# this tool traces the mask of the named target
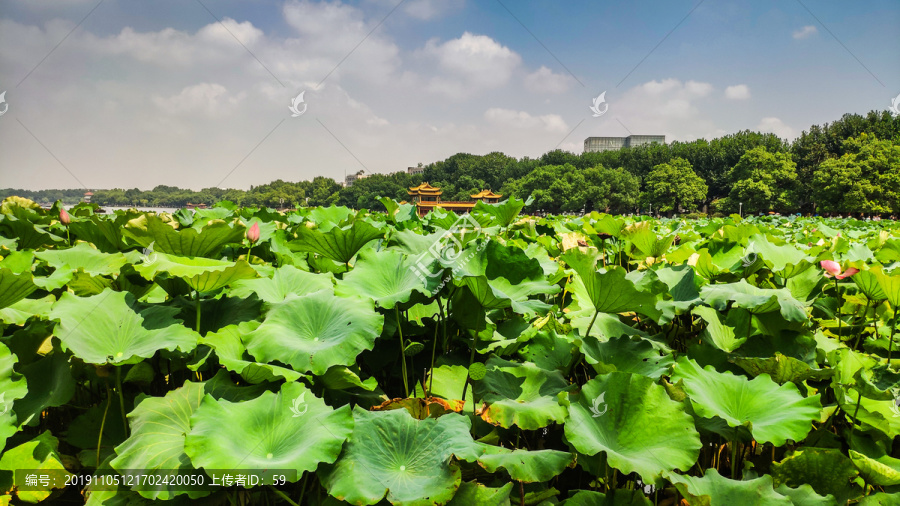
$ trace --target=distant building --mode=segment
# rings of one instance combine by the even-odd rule
[[[441,200],[442,191],[440,188],[432,186],[426,182],[420,185],[409,188],[408,193],[415,204],[419,215],[424,216],[430,211],[437,207],[459,213],[468,213],[475,206],[477,202],[482,200],[486,203],[498,203],[502,195],[496,194],[489,190],[483,190],[476,194],[470,196],[473,200],[468,202],[448,201]]]
[[[346,175],[344,185],[346,187],[351,187],[356,180],[364,179],[368,176],[360,170],[358,173]]]
[[[408,167],[407,169],[407,173],[411,175],[414,174],[421,174],[424,172],[424,168],[420,165],[416,167]]]
[[[647,145],[655,143],[661,144],[665,144],[665,135],[631,135],[627,137],[590,137],[584,140],[584,152],[599,152]]]
[[[85,192],[83,197],[83,201],[90,204],[92,196],[94,195],[93,192],[87,191],[89,192]]]

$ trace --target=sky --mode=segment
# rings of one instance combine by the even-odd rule
[[[160,184],[196,189],[216,186],[245,189],[275,180],[298,181],[324,175],[341,181],[348,172],[388,173],[444,159],[459,152],[482,154],[497,151],[516,157],[537,157],[556,148],[581,153],[585,137],[663,134],[668,141],[718,137],[747,129],[774,133],[790,141],[812,125],[834,121],[844,114],[888,109],[900,92],[900,1],[878,0],[850,3],[837,0],[681,0],[626,2],[516,0],[0,0],[0,112],[0,188],[151,188]]]

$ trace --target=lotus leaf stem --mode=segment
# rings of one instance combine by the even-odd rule
[[[891,358],[892,354],[892,346],[896,327],[897,315],[897,309],[895,306],[893,309],[893,315],[891,329],[890,337],[890,341],[887,360],[888,365],[890,365]],[[877,328],[877,317],[876,319],[876,330]]]
[[[101,423],[100,429],[98,437],[97,450],[97,466],[99,469],[100,463],[100,457],[102,438],[103,433],[106,419],[111,402],[112,397],[107,384],[107,402],[106,406]]]
[[[271,485],[268,487],[284,500],[286,501],[293,506],[298,506],[300,505],[296,502],[292,500],[283,492],[275,487]]]
[[[195,290],[195,297],[196,319],[196,326],[195,328],[198,333],[200,333],[201,315],[200,296],[198,290]]]
[[[121,366],[116,366],[116,388],[120,404],[120,411],[126,435],[129,433],[128,428],[127,419],[125,411],[125,407],[124,398],[122,390],[121,371]]]
[[[399,305],[395,305],[395,313],[396,319],[400,342],[400,348],[401,368],[402,372],[405,397],[409,399],[409,393],[405,355],[405,349],[399,313]]]

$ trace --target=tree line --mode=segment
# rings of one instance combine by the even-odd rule
[[[189,203],[210,205],[225,199],[244,206],[291,207],[337,204],[355,208],[384,209],[377,198],[384,196],[399,200],[408,200],[407,189],[426,181],[443,189],[443,200],[469,200],[469,196],[483,189],[521,198],[533,197],[528,212],[562,213],[598,210],[612,213],[708,211],[712,213],[757,212],[852,214],[867,215],[900,213],[900,118],[887,111],[871,111],[867,115],[847,114],[835,122],[812,126],[791,143],[773,134],[744,131],[711,140],[700,140],[577,154],[556,149],[538,158],[514,158],[498,152],[481,155],[461,153],[424,166],[423,174],[371,174],[346,188],[327,177],[317,177],[310,181],[290,182],[279,180],[247,190],[210,188],[196,191],[161,185],[151,190],[127,189],[94,190],[93,202],[100,205],[124,206],[181,207]],[[17,195],[41,202],[78,202],[83,192],[76,190],[0,190],[0,196]]]

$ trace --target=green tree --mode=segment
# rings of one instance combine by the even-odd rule
[[[655,165],[645,179],[645,189],[649,203],[657,205],[659,210],[663,212],[680,212],[684,210],[695,210],[697,204],[706,198],[708,188],[704,180],[694,172],[692,165],[686,160],[682,158],[674,158],[668,163]]]
[[[858,138],[845,140],[844,147],[846,153],[839,158],[832,158],[821,163],[813,176],[812,194],[819,210],[827,212],[874,214],[895,213],[900,211],[900,146],[889,140],[880,140],[874,136],[863,133]]]
[[[746,151],[728,175],[733,185],[723,208],[735,212],[742,208],[747,212],[790,211],[796,207],[795,193],[797,176],[796,166],[788,153],[772,153],[761,146]]]

